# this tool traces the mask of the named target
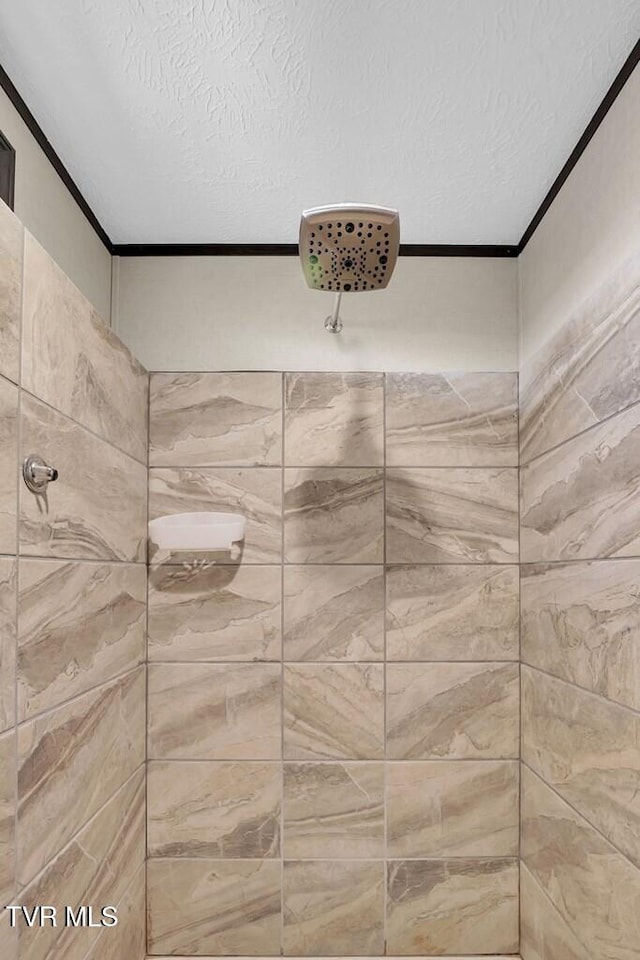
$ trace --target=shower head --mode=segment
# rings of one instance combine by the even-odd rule
[[[300,225],[299,252],[306,281],[311,288],[335,293],[380,290],[386,287],[394,270],[399,248],[399,214],[396,210],[379,206],[348,203],[309,209],[303,212]]]

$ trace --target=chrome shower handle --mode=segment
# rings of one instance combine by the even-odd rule
[[[37,495],[45,492],[49,483],[58,479],[58,470],[50,466],[41,457],[31,454],[23,461],[23,478],[28,488]]]

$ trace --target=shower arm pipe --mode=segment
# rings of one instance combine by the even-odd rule
[[[330,332],[337,333],[342,330],[343,325],[339,315],[342,295],[342,292],[337,292],[335,297],[333,313],[325,319],[325,329]]]

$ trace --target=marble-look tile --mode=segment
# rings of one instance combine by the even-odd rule
[[[640,556],[640,533],[637,522],[637,503],[640,496],[640,403],[546,453],[521,470],[521,557],[523,562]]]
[[[134,667],[145,659],[146,570],[142,564],[112,564],[21,559],[19,582],[18,688],[18,720],[22,721],[46,709],[53,707]]]
[[[16,640],[17,560],[11,557],[0,557],[0,732],[13,725],[15,721]]]
[[[146,875],[144,866],[136,872],[132,882],[117,906],[118,923],[116,927],[106,928],[99,935],[94,946],[84,960],[124,960],[143,960],[147,957],[146,944]]]
[[[282,453],[282,374],[269,372],[231,372],[227,373],[153,373],[150,378],[150,410],[149,463],[153,466],[235,466],[280,465]]]
[[[486,373],[456,372],[431,374],[421,373],[386,374],[386,442],[387,464],[391,466],[492,466],[518,466],[517,373]]]
[[[21,457],[36,452],[59,471],[59,479],[50,485],[46,497],[33,495],[24,484],[20,484],[20,550],[23,555],[66,558],[144,561],[146,554],[146,468],[140,463],[106,443],[71,420],[35,399],[23,393],[21,413]]]
[[[25,267],[22,348],[22,386],[39,398],[90,429],[137,459],[147,463],[147,441],[148,374],[114,333],[99,317],[91,305],[36,240],[27,232],[25,236]]]
[[[148,948],[151,955],[160,954],[206,956],[272,956],[280,954],[281,913],[281,863],[272,860],[252,861],[218,861],[166,859],[153,859],[148,862],[147,875],[148,919]]]
[[[514,663],[446,663],[414,664],[393,663],[387,665],[387,757],[393,759],[506,759],[519,757],[519,666]]]
[[[388,862],[387,897],[387,949],[390,954],[422,956],[477,952],[513,954],[518,948],[518,862],[514,859],[458,859],[394,861]]]
[[[382,470],[370,469],[319,468],[285,470],[285,560],[289,563],[379,563],[383,561],[383,486]]]
[[[320,763],[286,763],[284,769],[284,856],[288,859],[341,859],[384,858],[384,764],[374,762],[344,763]]]
[[[185,469],[158,468],[149,470],[149,518],[185,512],[238,512],[246,518],[246,533],[242,548],[241,559],[243,563],[277,563],[281,561],[282,543],[282,471],[274,468],[253,468]],[[176,554],[180,563],[183,558]]]
[[[578,956],[583,960],[591,955],[596,960],[637,960],[640,941],[640,872],[579,815],[524,766],[523,771],[521,856],[525,866],[553,904],[578,941],[586,945],[586,950]],[[563,954],[558,960],[568,960]]]
[[[523,760],[640,868],[640,715],[580,689],[525,667],[522,672]]]
[[[640,260],[636,255],[609,276],[607,280],[533,357],[524,361],[521,379],[521,456],[525,462],[640,400],[640,287],[638,283]]]
[[[16,525],[18,490],[18,388],[12,383],[0,377],[0,553],[13,554],[17,553],[17,540]]]
[[[384,459],[383,414],[384,397],[383,374],[359,372],[345,373],[328,373],[307,372],[285,374],[285,465],[306,467],[321,466],[382,466]]]
[[[596,960],[595,955],[582,944],[525,866],[521,863],[520,874],[521,914],[520,932],[521,938],[520,949],[523,960]]]
[[[516,469],[412,468],[393,468],[388,470],[386,486],[387,563],[512,563],[518,561],[518,478]]]
[[[19,381],[20,353],[20,320],[22,300],[23,244],[24,231],[21,223],[5,203],[0,202],[0,375],[7,377],[15,382]]]
[[[327,956],[380,955],[384,953],[384,864],[379,861],[285,861],[283,882],[284,890],[284,912],[283,947],[285,956]]]
[[[17,891],[17,884],[15,874],[15,805],[16,763],[16,732],[12,730],[0,735],[0,902],[3,909],[6,904],[16,903],[14,897]],[[5,910],[0,909],[0,934],[5,944],[5,938],[11,938],[13,948],[17,947],[17,937],[11,933],[7,919],[9,915]],[[7,947],[10,941],[6,939]]]
[[[638,631],[640,620],[640,559],[540,565],[523,565],[521,577],[522,619],[522,659],[526,663],[634,709],[640,710],[640,637]]]
[[[284,659],[298,661],[332,661],[336,660],[373,661],[382,660],[384,656],[384,574],[379,566],[292,565],[284,567]]]
[[[154,663],[149,665],[148,698],[149,757],[159,759],[279,759],[281,754],[281,667],[276,664],[168,664]]]
[[[287,759],[377,759],[384,757],[384,669],[382,664],[301,664],[284,667],[284,754]]]
[[[144,760],[145,692],[144,668],[141,667],[118,680],[85,694],[68,704],[18,727],[19,772],[18,777],[18,865],[20,882],[26,884],[75,834],[81,825],[94,815],[119,786],[125,782]]]
[[[62,957],[66,960],[84,960],[88,951],[100,934],[100,927],[68,927],[64,925],[65,906],[76,910],[81,904],[92,905],[94,920],[99,922],[101,907],[108,905],[117,906],[134,876],[144,864],[144,805],[145,797],[144,768],[142,768],[124,785],[31,884],[20,892],[19,902],[31,910],[38,904],[51,904],[58,911],[58,926],[54,929],[49,926],[29,928],[22,923],[19,932],[20,960],[50,960],[54,957]]]
[[[149,659],[157,661],[239,661],[280,660],[281,654],[281,568],[277,566],[247,566],[243,565],[181,566],[166,564],[149,570],[149,615],[148,627]]]
[[[519,831],[519,761],[462,760],[458,761],[429,761],[406,763],[392,763],[388,765],[386,783],[387,821],[387,854],[391,857],[514,857],[518,855]]]
[[[234,859],[271,858],[279,856],[282,771],[279,763],[194,761],[151,761],[148,768],[148,852],[151,857],[190,857]]]
[[[519,583],[518,567],[501,565],[449,565],[390,566],[387,571],[386,636],[388,659],[413,661],[426,660],[517,660],[519,647],[518,599]]]

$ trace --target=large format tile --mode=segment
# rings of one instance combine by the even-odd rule
[[[21,457],[36,452],[59,471],[59,479],[49,486],[46,498],[32,494],[23,483],[20,488],[20,550],[23,555],[66,558],[144,561],[146,554],[146,468],[140,463],[101,440],[85,429],[43,403],[23,393],[21,420]]]
[[[431,761],[389,764],[387,772],[387,831],[388,857],[506,857],[518,855],[519,820],[519,761]]]
[[[526,867],[558,911],[576,939],[587,947],[580,955],[580,960],[593,956],[594,960],[637,960],[640,940],[640,872],[567,804],[524,767],[523,771],[521,856]],[[561,954],[557,960],[568,960],[568,955]],[[543,960],[556,960],[545,955]]]
[[[285,956],[328,956],[381,955],[384,951],[384,863],[369,861],[284,861],[284,916],[283,945]]]
[[[39,398],[90,429],[146,464],[148,381],[147,373],[109,327],[99,318],[92,306],[33,237],[26,232],[25,245],[25,274],[22,343],[22,386]]]
[[[386,592],[387,659],[392,660],[517,660],[519,644],[518,603],[519,578],[517,566],[489,565],[449,565],[390,566],[387,571]]]
[[[387,471],[386,493],[387,503],[387,563],[512,563],[518,561],[518,526],[517,469],[413,468],[392,468]]]
[[[640,637],[638,631],[640,620],[640,560],[618,560],[557,564],[523,565],[521,573],[522,621],[522,658],[525,663],[640,711]]]
[[[144,863],[144,843],[145,829],[144,804],[145,798],[144,767],[124,785],[31,884],[21,891],[19,902],[31,910],[39,904],[50,904],[57,909],[58,926],[54,929],[48,926],[20,927],[19,934],[20,957],[26,960],[50,960],[55,956],[70,960],[83,960],[100,933],[100,927],[73,927],[64,925],[65,909],[69,905],[75,912],[81,904],[92,905],[94,922],[99,922],[101,907],[119,903],[132,879]]]
[[[0,735],[0,898],[2,906],[16,903],[17,881],[15,874],[15,849],[16,845],[15,828],[16,740],[14,730]],[[17,944],[17,936],[9,929],[8,920],[9,915],[3,908],[0,912],[0,935],[5,945],[15,950]],[[15,955],[9,955],[9,960],[14,960]]]
[[[149,461],[152,466],[239,466],[276,465],[281,462],[282,444],[282,374],[268,372],[233,372],[229,373],[153,373],[150,379],[150,416]]]
[[[74,835],[80,826],[96,813],[109,797],[137,768],[144,760],[145,688],[144,668],[139,668],[122,678],[84,695],[70,703],[22,725],[18,732],[19,765],[18,784],[18,863],[20,883],[27,883]]]
[[[0,202],[0,375],[7,377],[15,382],[19,381],[20,355],[20,320],[22,300],[23,244],[24,231],[21,223],[4,202]]]
[[[337,663],[333,664],[306,664],[284,665],[284,754],[287,759],[377,759],[384,757],[384,667],[380,664]]]
[[[0,377],[0,553],[13,554],[17,553],[17,537],[16,528],[18,484],[18,388],[12,383]]]
[[[149,470],[149,518],[186,512],[238,512],[246,518],[246,533],[242,548],[242,563],[278,563],[281,559],[282,528],[281,523],[282,499],[282,470],[270,468],[253,468],[247,469],[221,468],[185,469],[158,468]]]
[[[384,764],[375,762],[343,763],[286,763],[284,769],[284,856],[288,859],[333,859],[382,858],[384,854]]]
[[[142,564],[111,564],[22,559],[20,563],[18,661],[18,719],[23,720],[63,702],[132,668],[145,659],[146,570]]]
[[[280,764],[261,762],[151,761],[148,768],[148,852],[152,857],[263,858],[279,856],[282,773]]]
[[[148,862],[147,882],[149,954],[161,954],[203,956],[271,956],[280,954],[281,912],[281,865],[274,861],[224,861],[153,859]]]
[[[379,566],[292,565],[284,567],[284,658],[288,660],[311,661],[345,660],[374,661],[384,658],[384,572]]]
[[[640,715],[575,687],[524,667],[522,677],[523,759],[640,868]]]
[[[0,557],[0,732],[14,724],[15,720],[16,638],[17,560],[11,557]]]
[[[144,864],[136,873],[132,882],[117,906],[118,916],[118,923],[116,927],[105,928],[99,935],[94,946],[84,960],[124,960],[145,960],[147,955],[146,946],[146,873]]]
[[[281,754],[281,721],[280,666],[276,664],[167,664],[155,663],[149,666],[148,701],[149,757],[159,759],[278,759]]]
[[[633,556],[640,555],[640,534],[637,521],[637,503],[640,496],[640,403],[576,437],[525,466],[521,472],[521,540],[523,561],[568,560]]]
[[[384,459],[383,415],[384,392],[383,374],[359,372],[353,373],[328,373],[306,372],[285,374],[285,465],[290,466],[381,466]]]
[[[543,346],[536,355],[524,363],[521,381],[521,450],[523,461],[527,461],[625,408],[640,399],[640,287],[638,283],[640,260],[636,255],[620,267]]]
[[[369,469],[318,468],[285,469],[285,560],[290,563],[380,563],[383,559],[383,474],[381,470]]]
[[[459,953],[514,953],[518,948],[518,862],[514,859],[458,859],[394,861],[388,862],[387,899],[387,949],[389,954],[426,956]]]
[[[386,378],[386,424],[387,464],[391,466],[518,466],[517,373],[481,373],[459,372],[434,374],[418,373],[388,374]]]
[[[201,567],[193,565],[181,566],[167,564],[149,569],[149,620],[148,625],[149,659],[160,661],[208,661],[277,660],[281,657],[281,568],[277,566],[214,565]]]
[[[387,666],[387,757],[393,759],[490,759],[517,758],[519,754],[519,669],[516,663],[449,663],[409,664],[394,663]]]
[[[521,862],[520,875],[521,907],[521,938],[520,949],[523,960],[596,960],[595,955],[583,945],[525,866]]]

